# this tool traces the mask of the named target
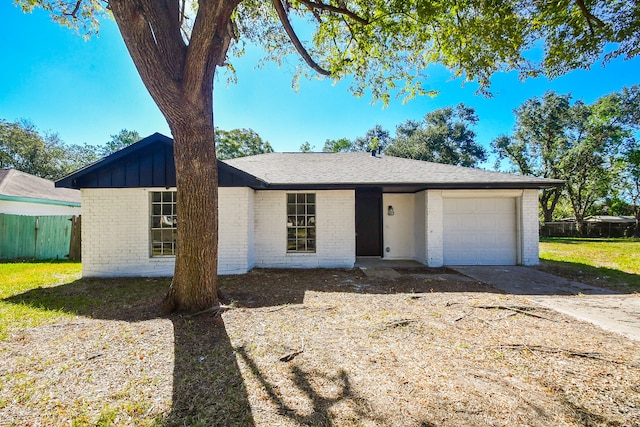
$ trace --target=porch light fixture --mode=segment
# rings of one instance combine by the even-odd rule
[[[388,208],[388,212],[387,210],[388,216],[393,216],[394,214],[394,210],[393,206],[389,205]]]

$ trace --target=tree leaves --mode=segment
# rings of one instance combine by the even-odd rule
[[[220,129],[216,129],[216,156],[221,160],[272,152],[274,151],[269,142],[263,140],[256,132],[251,129],[236,129],[229,131],[225,131]]]
[[[507,159],[520,174],[567,180],[564,193],[572,208],[574,217],[580,222],[587,215],[597,202],[612,194],[614,183],[621,179],[617,165],[638,145],[634,135],[640,128],[640,87],[636,85],[618,92],[604,96],[589,106],[580,100],[572,104],[570,95],[560,95],[549,91],[541,98],[533,98],[526,101],[516,110],[516,126],[513,136],[503,136],[492,141],[492,148],[498,156],[498,167],[501,160]],[[542,190],[540,201],[545,220],[551,222],[554,210],[562,194],[559,189]]]
[[[422,122],[409,120],[397,127],[395,140],[386,148],[386,153],[395,156],[468,167],[473,167],[488,158],[485,148],[475,142],[475,132],[471,129],[478,122],[478,118],[473,108],[461,104],[454,107],[441,108],[427,114]]]

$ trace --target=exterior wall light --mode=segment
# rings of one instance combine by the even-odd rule
[[[387,210],[388,216],[393,216],[394,214],[394,210],[393,206],[389,205],[388,208],[388,212]]]

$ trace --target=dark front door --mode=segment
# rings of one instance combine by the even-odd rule
[[[382,193],[381,189],[356,190],[355,214],[356,218],[356,256],[382,256],[382,219],[381,215],[382,205]]]

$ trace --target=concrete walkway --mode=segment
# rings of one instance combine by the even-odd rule
[[[527,295],[534,302],[551,309],[597,325],[606,330],[618,333],[635,340],[640,341],[640,294],[627,295],[562,278],[527,267],[515,266],[461,266],[451,268],[464,275],[492,286],[507,293],[519,295]]]

